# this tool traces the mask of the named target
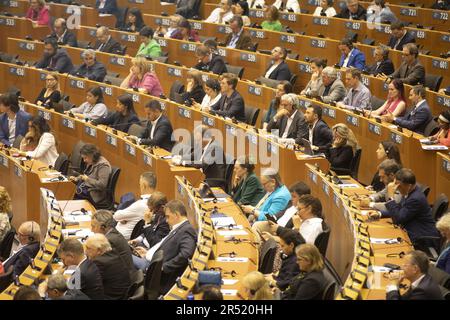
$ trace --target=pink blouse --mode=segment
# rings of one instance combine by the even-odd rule
[[[26,14],[26,18],[30,19],[33,21],[38,23],[38,25],[49,25],[50,21],[50,17],[49,10],[47,6],[45,6],[37,13],[30,7],[27,12]]]
[[[382,115],[386,115],[389,111],[389,113],[393,113],[396,109],[398,105],[401,102],[405,102],[401,99],[397,99],[393,101],[390,101],[388,100],[386,105],[384,109],[381,114]],[[402,116],[404,112],[403,112],[397,116]]]
[[[154,96],[159,97],[163,92],[160,82],[156,75],[152,72],[147,72],[149,73],[144,74],[143,78],[139,81],[139,79],[133,75],[129,81],[128,86],[130,88],[139,88],[137,89],[143,88],[147,90],[148,94]]]

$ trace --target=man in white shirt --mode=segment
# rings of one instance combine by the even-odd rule
[[[123,235],[126,240],[130,240],[130,237],[135,226],[139,221],[143,219],[145,213],[148,208],[147,205],[147,201],[155,191],[157,182],[157,177],[153,172],[149,171],[141,174],[139,181],[140,191],[141,195],[139,199],[125,209],[116,211],[114,215],[114,219],[118,222],[116,229]]]
[[[221,0],[220,3],[220,7],[213,10],[210,15],[205,21],[205,22],[212,23],[217,23],[221,24],[227,22],[228,22],[232,19],[233,15],[232,8],[232,0]]]

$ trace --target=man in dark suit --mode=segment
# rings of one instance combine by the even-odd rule
[[[99,210],[92,214],[91,223],[91,231],[95,233],[99,233],[104,234],[110,243],[113,250],[119,254],[126,266],[130,275],[133,275],[136,270],[133,263],[132,258],[132,252],[128,243],[121,233],[120,234],[114,226],[115,222],[114,217],[111,211],[105,210]]]
[[[414,43],[415,41],[415,37],[409,32],[405,29],[405,25],[402,21],[397,21],[391,24],[391,32],[392,32],[388,42],[388,46],[392,49],[397,50],[402,50],[404,45],[408,43]]]
[[[199,70],[204,71],[212,72],[219,75],[223,73],[228,72],[223,58],[215,53],[204,45],[199,45],[196,49],[195,53],[198,60],[197,64],[194,68]]]
[[[92,49],[87,49],[83,51],[82,56],[84,63],[79,66],[78,68],[73,70],[72,74],[79,77],[84,77],[97,82],[103,82],[104,79],[107,73],[106,69],[103,63],[96,60],[95,51]]]
[[[417,46],[412,43],[408,43],[403,47],[403,51],[402,55],[403,61],[399,68],[393,73],[388,77],[391,79],[397,79],[401,80],[405,84],[413,85],[420,84],[425,84],[425,69],[420,62],[418,58],[419,51]],[[380,77],[383,79],[384,77]]]
[[[386,286],[386,300],[443,300],[442,294],[438,284],[436,283],[428,272],[429,268],[429,259],[425,253],[417,250],[418,251],[411,251],[403,258],[404,262],[402,265],[403,275],[399,277],[399,274],[395,272],[390,274],[391,284]],[[411,284],[407,291],[401,295],[399,291],[399,285],[403,279],[407,279]]]
[[[376,212],[369,214],[374,218],[392,218],[393,222],[403,227],[407,232],[410,239],[414,244],[420,237],[439,237],[439,233],[435,226],[435,222],[431,214],[431,209],[424,194],[417,185],[415,175],[410,169],[402,168],[395,173],[395,182],[397,190],[403,197],[399,203],[393,199],[385,203],[386,210],[380,212]],[[435,247],[437,245],[432,241],[420,241],[423,245]]]
[[[73,31],[68,30],[65,19],[61,18],[59,18],[54,21],[54,32],[50,35],[47,37],[55,38],[58,44],[61,45],[66,45],[74,47],[78,47],[76,35],[72,32]]]
[[[72,267],[76,267],[67,283],[69,289],[75,289],[80,290],[92,300],[104,300],[104,291],[102,279],[99,268],[97,266],[94,262],[86,258],[82,243],[74,238],[68,238],[61,243],[58,249],[58,254],[66,268],[70,266]]]
[[[420,85],[414,87],[410,90],[409,99],[413,106],[408,110],[404,116],[400,117],[394,117],[390,112],[386,115],[382,116],[382,120],[388,122],[392,123],[399,126],[418,133],[423,134],[428,123],[432,120],[432,116],[429,105],[425,99],[426,95],[426,91],[424,87]]]
[[[302,111],[298,110],[299,106],[299,100],[296,94],[289,93],[291,94],[284,94],[281,98],[280,103],[280,107],[276,114],[269,123],[267,127],[267,131],[270,132],[275,129],[278,129],[278,136],[280,137],[279,141],[294,144],[301,144],[303,138],[308,139],[308,127]]]
[[[345,98],[346,94],[346,89],[342,81],[337,78],[338,74],[336,69],[330,66],[328,66],[323,69],[322,74],[322,80],[323,86],[320,87],[318,91],[318,95],[324,103],[337,102],[341,101]]]
[[[133,140],[139,144],[152,146],[156,146],[164,149],[168,151],[171,151],[174,144],[172,140],[172,134],[173,130],[170,121],[162,112],[162,108],[160,102],[157,100],[152,100],[145,105],[145,111],[148,121],[147,126],[143,134],[139,138],[130,136],[127,138]]]
[[[229,26],[232,31],[227,37],[225,41],[225,46],[229,48],[233,48],[241,50],[252,50],[253,44],[250,36],[243,28],[243,21],[242,16],[234,15],[230,22]]]
[[[88,258],[96,264],[100,272],[102,278],[105,297],[107,299],[118,300],[127,299],[128,290],[131,284],[130,275],[124,262],[116,251],[112,249],[111,245],[105,235],[97,233],[88,238],[85,244],[85,251]]]
[[[359,4],[359,0],[346,0],[346,7],[342,9],[340,13],[335,16],[335,17],[344,19],[357,20],[366,20],[367,14],[367,12],[365,8]]]
[[[16,137],[20,136],[24,137],[28,131],[29,122],[32,118],[32,116],[26,112],[21,110],[18,103],[18,98],[16,94],[10,93],[6,93],[1,95],[0,96],[0,144],[4,144],[10,146],[15,142]]]
[[[30,264],[37,254],[40,248],[40,229],[39,224],[33,221],[27,221],[22,223],[18,230],[18,236],[20,244],[20,249],[16,252],[3,263],[5,271],[7,270],[13,265],[13,274],[17,276],[21,275]]]
[[[97,29],[96,34],[97,40],[98,40],[95,45],[95,49],[102,52],[117,54],[115,53],[121,53],[121,48],[120,43],[113,39],[109,32],[109,28],[105,26],[102,26]]]
[[[100,14],[113,14],[113,15],[117,14],[118,10],[118,8],[116,0],[96,0],[96,4],[95,7],[99,13]]]
[[[376,76],[379,74],[384,75],[389,75],[393,73],[394,71],[394,66],[392,62],[389,58],[389,49],[386,47],[381,45],[377,47],[376,47],[374,51],[374,58],[375,62],[373,65],[367,66],[366,71],[370,74]]]
[[[230,118],[234,118],[239,121],[244,122],[246,121],[245,114],[245,104],[243,98],[236,90],[238,82],[238,78],[233,74],[229,73],[224,73],[220,82],[222,95],[218,102],[211,106],[211,112],[226,117]]]
[[[66,280],[62,274],[57,273],[49,276],[46,281],[42,282],[39,286],[39,292],[41,296],[45,297],[50,300],[89,300],[91,299],[80,290],[76,289],[68,289]]]
[[[322,120],[322,108],[318,105],[310,105],[306,110],[304,116],[305,120],[308,125],[308,138],[307,138],[310,142],[313,151],[324,152],[330,148],[332,144],[333,137],[332,132],[328,125]]]
[[[287,56],[287,49],[279,47],[275,47],[272,51],[271,59],[272,61],[271,65],[268,67],[263,77],[274,80],[283,81],[283,80],[290,81],[291,77],[291,73],[287,64],[285,60]]]
[[[44,41],[44,53],[43,58],[34,66],[37,68],[49,68],[55,71],[62,73],[69,73],[73,70],[73,65],[71,60],[65,49],[60,49],[57,44],[56,39],[52,38],[46,38]]]

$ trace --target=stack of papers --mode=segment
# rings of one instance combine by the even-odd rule
[[[65,238],[70,237],[83,238],[88,237],[94,234],[90,229],[84,228],[80,228],[82,229],[63,229],[62,232]]]
[[[213,224],[216,229],[222,227],[234,226],[236,223],[233,217],[231,217],[224,215],[220,214],[216,214],[211,216],[211,221],[212,219]]]
[[[400,242],[395,238],[370,238],[370,242],[374,244],[399,244]]]

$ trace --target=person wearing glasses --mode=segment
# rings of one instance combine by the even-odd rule
[[[95,50],[91,49],[87,49],[83,51],[82,56],[84,63],[82,64],[76,69],[72,71],[72,75],[74,75],[78,77],[87,78],[92,81],[103,82],[104,79],[107,73],[106,69],[103,63],[96,60],[96,55]]]
[[[35,104],[39,106],[43,106],[47,108],[53,108],[53,103],[58,103],[61,99],[61,94],[58,79],[56,74],[51,73],[47,73],[45,79],[45,88],[42,89],[35,101]]]

